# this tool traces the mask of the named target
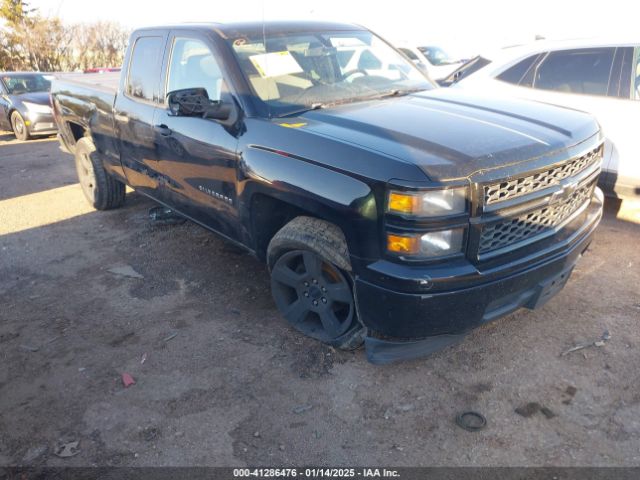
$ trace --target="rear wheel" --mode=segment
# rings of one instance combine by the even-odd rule
[[[84,195],[91,205],[98,210],[105,210],[117,208],[123,205],[125,198],[125,185],[108,174],[95,154],[95,147],[91,139],[85,137],[78,141],[74,150],[76,169],[81,187]]]
[[[19,112],[14,111],[11,116],[11,123],[14,134],[17,139],[23,141],[30,140],[31,136],[23,118]]]
[[[318,219],[307,217],[298,217],[281,229],[271,241],[268,250],[268,257],[271,270],[271,287],[274,300],[278,308],[287,321],[301,333],[341,349],[354,349],[362,344],[364,329],[358,320],[356,306],[352,290],[351,271],[346,242],[342,233],[336,226]]]

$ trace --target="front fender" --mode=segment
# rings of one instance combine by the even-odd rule
[[[380,200],[384,195],[381,185],[380,190],[344,173],[316,164],[307,159],[258,146],[249,146],[243,153],[240,163],[239,201],[240,215],[245,226],[250,224],[252,197],[257,194],[262,194],[293,206],[311,215],[330,222],[341,228],[346,238],[350,254],[360,257],[375,258],[379,253],[379,220],[378,209]]]

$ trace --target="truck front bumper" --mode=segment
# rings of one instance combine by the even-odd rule
[[[602,195],[598,193],[575,226],[566,226],[546,248],[531,253],[517,261],[511,261],[497,267],[481,270],[471,264],[452,266],[448,274],[446,268],[431,269],[427,267],[401,267],[391,262],[382,261],[369,265],[366,277],[358,276],[355,283],[359,317],[370,333],[364,341],[370,362],[381,364],[423,356],[460,341],[471,329],[506,315],[522,307],[533,309],[541,306],[559,292],[566,283],[575,265],[590,244],[595,230],[602,216]],[[395,286],[404,285],[403,289],[390,288],[390,284]],[[414,292],[421,287],[424,292]]]

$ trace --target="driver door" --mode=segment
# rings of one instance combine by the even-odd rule
[[[176,210],[232,239],[239,239],[238,221],[237,170],[238,161],[237,150],[238,139],[226,128],[215,120],[198,117],[174,116],[170,112],[166,102],[157,109],[155,116],[156,148],[162,181],[162,196],[168,205],[175,206]],[[205,88],[211,101],[233,102],[228,92],[218,57],[206,38],[179,31],[170,33],[169,52],[165,63],[166,79],[165,93],[188,88]]]

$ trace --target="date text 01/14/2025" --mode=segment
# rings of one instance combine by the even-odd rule
[[[359,477],[370,478],[397,478],[400,476],[397,470],[382,468],[363,468],[359,469],[351,468],[307,468],[303,469],[289,468],[265,468],[247,469],[234,469],[233,474],[234,478],[241,478],[245,477],[250,478],[278,478],[287,477],[294,478],[298,477],[307,478],[355,478]]]

